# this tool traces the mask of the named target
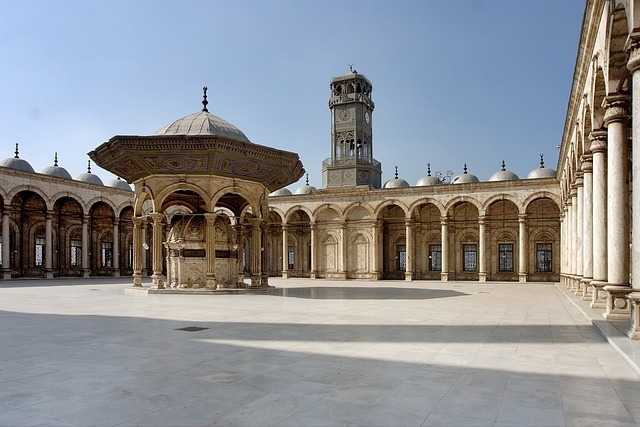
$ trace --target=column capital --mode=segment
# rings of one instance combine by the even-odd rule
[[[627,67],[632,74],[636,72],[640,67],[640,32],[634,31],[629,36],[629,40],[628,45],[626,49],[629,53],[629,59],[627,63]]]
[[[204,217],[207,223],[215,223],[215,221],[217,217],[217,213],[206,212],[208,213],[204,213]]]
[[[444,226],[448,225],[449,221],[448,217],[446,216],[442,216],[440,220],[440,224],[443,226]]]
[[[138,227],[142,226],[143,220],[143,218],[142,217],[138,217],[134,216],[133,218],[132,216],[132,221],[134,225],[134,226],[138,226]]]
[[[405,226],[409,226],[409,227],[413,225],[414,223],[415,222],[411,219],[405,219]]]
[[[526,222],[527,216],[527,214],[525,213],[520,213],[522,214],[518,214],[518,222]]]
[[[606,97],[604,101],[605,112],[604,121],[608,126],[610,123],[619,122],[625,122],[629,120],[631,116],[629,112],[629,98],[627,95],[615,94]]]
[[[317,224],[315,222],[311,222],[313,223],[310,223],[310,229],[312,230],[316,230],[317,228]]]
[[[290,226],[286,223],[282,223],[281,225],[282,231],[288,231],[289,227]]]
[[[593,130],[589,135],[589,139],[591,143],[590,148],[591,153],[605,152],[607,147],[607,132],[604,130]]]
[[[486,221],[486,218],[488,218],[484,215],[479,215],[478,218],[478,222],[480,225],[484,225]]]
[[[155,223],[162,223],[165,217],[165,215],[161,213],[152,213],[148,215],[153,221]]]
[[[592,173],[593,169],[593,158],[592,154],[588,153],[581,155],[581,169],[583,173],[583,174]]]

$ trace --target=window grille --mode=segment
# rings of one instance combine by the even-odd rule
[[[110,242],[102,242],[101,253],[101,266],[104,267],[111,267],[112,263],[112,243]]]
[[[79,240],[71,240],[70,255],[70,266],[78,266],[81,264],[82,254],[82,242]]]
[[[406,246],[397,246],[397,267],[398,271],[406,271]]]
[[[536,272],[552,272],[552,243],[538,243],[536,247]]]
[[[472,272],[477,271],[477,244],[463,244],[463,271]]]
[[[429,271],[442,271],[442,253],[441,244],[435,245],[429,245]]]
[[[44,237],[37,237],[35,240],[35,265],[38,266],[43,266],[44,264],[45,239]]]
[[[499,272],[514,272],[514,259],[513,244],[499,244]]]

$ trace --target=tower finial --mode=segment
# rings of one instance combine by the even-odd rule
[[[92,161],[88,160],[87,173],[91,173],[91,162]]]
[[[464,175],[465,174],[469,173],[467,171],[467,165],[465,161],[464,165],[464,169],[463,167],[464,171]]]
[[[13,158],[19,158],[19,145],[20,144],[16,143],[15,148],[15,157]]]
[[[544,168],[544,154],[540,154],[540,164],[541,168]]]
[[[430,163],[427,163],[427,176],[431,176],[431,174]]]
[[[502,160],[502,171],[506,171],[505,167],[506,165],[505,166],[505,162],[506,161]]]
[[[350,72],[353,73],[353,63],[350,63],[349,66]]]
[[[309,185],[309,175],[307,172],[306,177],[306,185]]]
[[[398,179],[398,166],[395,166],[395,179]]]
[[[57,167],[58,165],[58,159],[57,152],[55,152],[54,159],[54,166]]]
[[[208,112],[207,105],[208,105],[207,96],[207,90],[208,90],[207,86],[204,86],[203,89],[203,100],[202,102],[203,106],[202,111],[204,112]]]

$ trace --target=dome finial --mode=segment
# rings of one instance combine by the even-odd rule
[[[465,174],[469,173],[467,171],[467,165],[465,161],[464,165],[464,169],[463,167],[464,171],[464,175]]]
[[[395,166],[395,179],[398,179],[398,166]]]
[[[203,89],[203,100],[202,102],[203,106],[202,111],[204,112],[208,112],[207,105],[208,105],[207,96],[207,90],[208,90],[207,86],[204,86]]]
[[[89,159],[88,162],[87,173],[89,173],[90,175],[91,171],[91,162]]]
[[[544,154],[540,154],[540,167],[543,168],[544,168]]]
[[[309,185],[309,175],[307,172],[306,177],[306,185]]]
[[[15,157],[13,158],[19,158],[19,145],[20,144],[16,143],[15,148]]]
[[[505,166],[505,162],[506,161],[502,160],[502,166],[501,164],[502,168],[501,171],[506,171],[505,167],[506,165]]]
[[[430,163],[427,163],[427,176],[431,176],[431,174]]]
[[[54,157],[54,166],[57,167],[58,165],[58,159],[57,152],[55,152]]]

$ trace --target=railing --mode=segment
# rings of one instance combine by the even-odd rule
[[[346,94],[332,96],[329,101],[329,105],[330,107],[334,105],[344,103],[358,101],[362,102],[368,105],[373,109],[375,108],[375,104],[368,96],[361,93],[352,93]]]
[[[372,166],[377,169],[381,169],[381,163],[373,158],[365,158],[349,157],[344,158],[328,158],[323,161],[323,169],[326,167],[347,166],[364,165],[368,165]]]

